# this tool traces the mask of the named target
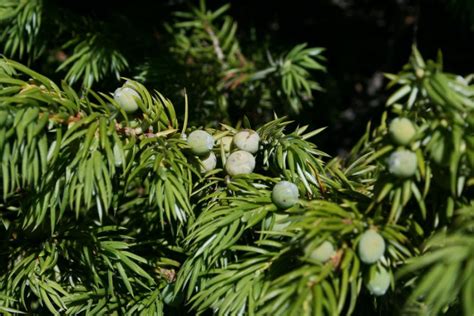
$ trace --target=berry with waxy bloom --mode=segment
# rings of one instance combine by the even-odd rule
[[[317,247],[316,249],[312,250],[313,251],[308,250],[308,257],[312,259],[320,262],[323,263],[329,260],[336,252],[332,243],[326,240]]]
[[[392,139],[396,144],[404,146],[410,144],[416,134],[416,130],[414,125],[409,119],[401,117],[403,118],[395,118],[390,124],[389,129],[389,133]]]
[[[211,151],[214,146],[214,140],[212,136],[205,131],[201,130],[196,130],[191,132],[187,138],[187,143],[191,149],[194,154],[201,156],[205,156]]]
[[[231,153],[227,159],[226,163],[225,168],[228,174],[232,176],[237,175],[244,174],[248,174],[252,173],[255,167],[256,163],[254,156],[248,152],[242,150]]]
[[[223,148],[225,152],[230,152],[232,147],[233,137],[231,136],[224,136],[219,140],[219,144],[222,145]]]
[[[140,100],[140,96],[137,91],[129,87],[125,86],[123,87],[117,88],[114,93],[114,99],[121,108],[127,113],[133,113],[138,110],[139,106],[138,105],[138,100]]]
[[[201,172],[204,173],[208,172],[216,168],[217,163],[217,159],[215,154],[211,151],[208,156],[200,160],[201,166]]]
[[[297,187],[295,184],[288,181],[281,181],[275,185],[272,191],[272,199],[273,203],[277,205],[280,208],[285,209],[291,207],[297,203],[299,198],[299,192]]]
[[[415,153],[411,151],[407,150],[397,150],[390,155],[388,161],[388,168],[390,173],[399,178],[407,178],[415,175],[417,168],[417,158]]]
[[[266,218],[264,222],[264,226],[266,230],[279,231],[283,231],[292,223],[288,220],[289,216],[288,214],[275,214],[272,216],[270,216]],[[273,221],[273,226],[272,224]]]
[[[257,132],[253,130],[249,129],[247,129],[239,132],[234,136],[233,141],[236,147],[242,150],[249,152],[253,154],[257,152],[259,148],[259,144],[260,138]]]
[[[376,296],[380,296],[384,295],[387,291],[390,285],[390,273],[385,269],[381,267],[379,267],[376,271],[375,273],[371,273],[368,280],[366,284],[367,289],[369,290],[371,294]]]
[[[377,262],[383,255],[385,251],[385,242],[382,236],[374,230],[370,229],[362,233],[358,246],[358,251],[359,257],[361,261],[367,264],[371,264]]]

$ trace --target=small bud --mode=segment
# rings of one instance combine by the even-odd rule
[[[400,150],[393,152],[390,156],[388,160],[388,168],[390,173],[397,177],[402,178],[407,178],[415,175],[417,168],[417,158],[415,153],[411,151],[407,150]]]
[[[202,130],[197,130],[190,133],[187,139],[187,142],[190,147],[192,152],[197,155],[202,156],[207,154],[211,151],[214,146],[214,140],[212,136],[208,133]]]
[[[424,70],[420,68],[417,68],[415,71],[416,76],[418,79],[422,79],[424,76]]]
[[[253,154],[257,152],[259,148],[259,144],[260,138],[257,132],[254,131],[249,129],[247,129],[239,132],[234,136],[233,141],[236,147],[242,150],[249,152]]]
[[[360,260],[366,264],[370,264],[374,263],[380,259],[383,255],[385,251],[385,242],[381,235],[376,232],[377,231],[372,230],[368,230],[363,233],[360,239],[358,246],[358,252]]]
[[[253,172],[256,163],[253,155],[245,151],[237,151],[230,154],[228,158],[225,167],[228,174],[232,176],[242,174],[249,174]]]
[[[299,193],[298,189],[296,185],[290,182],[286,181],[281,181],[275,185],[272,191],[272,199],[273,203],[277,205],[280,208],[285,209],[291,207],[297,203],[299,198]]]

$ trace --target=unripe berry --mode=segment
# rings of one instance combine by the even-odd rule
[[[410,144],[416,133],[415,127],[409,119],[405,118],[395,118],[391,123],[389,127],[389,133],[392,139],[396,144],[401,145],[406,145]]]
[[[437,164],[441,166],[448,166],[451,154],[454,150],[454,147],[450,139],[443,133],[439,131],[435,131],[432,136],[432,139],[428,146],[429,146],[429,151],[431,160],[432,160]]]
[[[140,95],[133,89],[129,87],[120,87],[115,90],[114,95],[114,99],[123,110],[128,113],[132,113],[136,111],[138,109],[138,105],[137,100],[140,100]]]
[[[201,163],[201,173],[205,173],[210,171],[216,168],[217,163],[217,159],[215,154],[211,151],[208,156],[200,161]]]
[[[202,130],[197,130],[190,133],[187,139],[187,142],[190,147],[192,152],[197,155],[202,156],[208,154],[212,149],[214,145],[214,140],[212,136],[208,133]]]
[[[117,167],[121,166],[124,162],[125,158],[123,154],[124,154],[119,145],[116,143],[115,145],[114,143],[113,150],[115,166]]]
[[[41,307],[40,306],[39,300],[35,300],[31,302],[30,307],[31,311],[39,311],[37,310]]]
[[[415,153],[411,151],[407,150],[397,150],[391,154],[388,160],[388,168],[390,173],[397,177],[402,178],[407,178],[415,175],[417,168],[417,158]]]
[[[296,185],[290,182],[286,181],[281,181],[275,185],[272,191],[272,199],[273,203],[277,205],[280,208],[285,209],[291,207],[297,203],[299,197],[299,193],[298,189]]]
[[[368,230],[363,233],[360,239],[358,246],[358,252],[360,260],[365,263],[370,264],[377,262],[383,255],[385,251],[385,242],[381,235],[376,232],[377,231],[372,230]]]
[[[223,148],[225,152],[230,152],[231,150],[233,139],[233,137],[229,136],[225,136],[220,139],[219,144],[222,144]]]
[[[327,241],[325,241],[321,244],[315,249],[308,254],[309,258],[320,262],[323,263],[329,260],[335,254],[335,250],[334,247],[331,242]]]
[[[289,216],[288,214],[274,214],[273,217],[271,216],[264,220],[265,229],[266,229],[274,231],[284,231],[291,223],[287,220]],[[271,225],[272,223],[272,219],[273,221],[273,225]]]
[[[238,151],[231,153],[228,158],[226,163],[225,168],[228,174],[232,176],[242,174],[249,174],[253,172],[256,163],[253,155],[245,151]]]
[[[372,295],[379,296],[384,295],[387,291],[390,285],[390,273],[385,269],[381,267],[379,267],[376,271],[375,273],[371,273],[367,283],[366,284],[367,289],[370,291]]]
[[[247,129],[239,132],[234,136],[233,141],[236,147],[240,149],[251,153],[255,153],[258,151],[259,147],[259,142],[260,138],[257,132],[254,131],[249,129]]]

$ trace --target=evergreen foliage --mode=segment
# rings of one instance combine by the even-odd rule
[[[6,26],[0,41],[7,56],[22,58],[26,55],[29,62],[40,59],[51,64],[51,53],[56,54],[57,71],[63,73],[68,84],[80,83],[82,87],[89,88],[107,80],[114,80],[118,84],[119,77],[126,72],[127,76],[146,84],[158,87],[173,99],[181,100],[183,88],[187,88],[194,105],[190,109],[190,119],[197,124],[206,121],[215,126],[220,121],[229,121],[229,111],[233,111],[257,107],[259,114],[265,113],[270,118],[273,109],[278,108],[284,113],[297,113],[306,105],[312,105],[314,97],[312,93],[323,88],[310,76],[313,71],[325,71],[323,54],[324,49],[300,44],[289,51],[274,55],[264,46],[250,43],[248,48],[241,45],[237,37],[237,23],[226,13],[230,5],[225,5],[213,11],[208,9],[204,0],[200,1],[200,5],[183,12],[175,12],[175,21],[167,24],[164,43],[159,57],[145,55],[145,59],[137,60],[129,46],[137,46],[136,51],[155,45],[153,37],[145,38],[132,28],[132,32],[142,43],[118,36],[121,30],[131,23],[123,16],[107,21],[95,21],[92,16],[82,16],[64,7],[59,6],[52,0],[36,0],[32,1],[10,0],[0,4],[0,23]],[[132,63],[127,59],[136,59]]]
[[[287,133],[290,122],[279,117],[256,130],[261,138],[255,173],[228,177],[223,170],[227,156],[223,146],[213,148],[221,161],[218,168],[201,175],[198,157],[193,155],[183,137],[188,130],[184,121],[181,127],[172,104],[158,92],[149,93],[139,82],[127,81],[139,94],[140,114],[126,114],[110,95],[93,92],[80,96],[65,83],[60,86],[20,64],[6,59],[1,62],[1,81],[2,229],[2,271],[0,286],[3,312],[38,311],[73,314],[122,313],[160,314],[174,308],[200,313],[210,309],[217,314],[329,314],[352,313],[368,293],[363,284],[378,269],[390,270],[392,287],[387,296],[403,296],[404,288],[414,292],[407,299],[407,307],[420,306],[435,314],[450,307],[463,309],[466,316],[473,313],[471,300],[474,282],[472,220],[474,208],[467,192],[471,191],[474,150],[472,140],[473,91],[468,79],[444,73],[439,63],[426,62],[415,49],[411,62],[399,75],[389,75],[398,87],[388,102],[396,115],[407,116],[419,127],[416,139],[407,147],[416,153],[418,161],[416,176],[402,179],[391,177],[385,157],[398,148],[392,142],[384,117],[380,126],[365,135],[347,160],[330,159],[307,140],[321,131],[306,132],[306,126]],[[357,251],[360,237],[369,228],[378,231],[387,245],[383,257],[372,264],[363,264]],[[279,209],[272,201],[272,188],[280,179],[295,182],[301,194],[299,202],[287,209]],[[328,262],[320,262],[305,254],[305,246],[315,248],[329,240],[337,250]],[[223,124],[221,129],[206,130],[217,140],[240,130]],[[439,158],[433,148],[445,149]],[[403,277],[394,281],[395,272]]]

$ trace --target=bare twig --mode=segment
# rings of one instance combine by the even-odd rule
[[[207,24],[205,24],[204,27],[205,30],[208,34],[211,39],[214,49],[216,55],[220,63],[225,67],[227,67],[227,65],[225,61],[225,56],[222,49],[220,45],[220,42],[218,38],[211,27]]]

